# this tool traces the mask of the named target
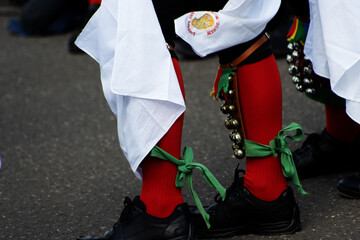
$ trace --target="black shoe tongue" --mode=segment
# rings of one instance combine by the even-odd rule
[[[133,204],[139,208],[143,211],[146,212],[146,207],[145,205],[141,200],[139,196],[136,196],[133,200]]]

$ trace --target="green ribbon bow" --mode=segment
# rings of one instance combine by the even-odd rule
[[[289,138],[295,141],[300,141],[303,135],[303,129],[299,124],[295,123],[291,123],[291,124],[282,129],[274,139],[269,142],[269,146],[265,145],[245,139],[246,157],[262,157],[272,155],[276,158],[280,153],[283,173],[286,178],[291,177],[293,184],[297,186],[298,190],[301,194],[308,194],[303,189],[300,183],[296,169],[290,149],[286,146],[288,145],[286,138]],[[292,136],[284,134],[285,131],[293,131],[296,130],[296,134]]]
[[[216,98],[218,99],[221,91],[222,90],[225,92],[223,93],[228,93],[229,83],[229,79],[230,75],[233,75],[236,70],[237,69],[231,68],[223,68],[222,71],[222,75],[219,80],[217,88],[217,94]]]
[[[176,187],[184,187],[184,177],[186,177],[186,180],[189,186],[190,192],[194,201],[202,216],[205,221],[208,228],[210,229],[209,216],[204,209],[198,196],[194,190],[192,180],[192,171],[195,167],[200,170],[203,177],[211,187],[215,188],[221,195],[223,200],[225,200],[226,190],[218,181],[210,171],[202,164],[193,162],[193,152],[191,148],[185,147],[183,152],[183,156],[184,160],[179,160],[174,157],[157,146],[156,146],[150,151],[150,156],[156,157],[164,160],[168,160],[178,166],[178,171],[175,182]]]

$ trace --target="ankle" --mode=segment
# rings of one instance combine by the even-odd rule
[[[181,194],[181,197],[176,197],[164,199],[155,198],[151,198],[147,197],[148,198],[142,198],[144,197],[140,196],[141,201],[145,204],[146,208],[146,213],[152,216],[159,218],[165,218],[171,215],[176,207],[180,204],[184,203],[183,199]]]
[[[256,197],[262,200],[267,201],[272,201],[278,198],[283,191],[287,189],[287,185],[286,180],[283,174],[280,159],[270,156],[268,157],[256,158],[252,158],[249,160],[247,160],[247,169],[244,178],[244,186]]]
[[[177,173],[177,166],[168,161],[163,160],[152,157],[150,157],[142,163],[143,177],[143,183],[140,198],[144,203],[146,207],[146,212],[151,215],[156,217],[163,218],[169,216],[173,211],[177,205],[183,203],[183,199],[181,189],[175,186],[175,180]]]

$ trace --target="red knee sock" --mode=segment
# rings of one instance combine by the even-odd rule
[[[100,5],[101,4],[101,0],[89,0],[89,5],[95,4],[99,4]]]
[[[352,143],[360,133],[360,125],[351,119],[346,113],[345,108],[336,107],[336,106],[325,105],[326,121],[326,131],[332,136],[338,140],[347,143]]]
[[[274,139],[282,127],[282,93],[280,76],[274,56],[271,56],[259,62],[242,66],[237,69],[238,74],[239,90],[246,134],[248,139],[262,144],[269,145],[270,140]],[[250,192],[258,198],[267,201],[275,200],[287,187],[286,180],[283,175],[281,163],[279,157],[276,158],[271,155],[266,157],[258,157],[246,158],[246,173],[244,177],[244,186],[248,188]]]
[[[175,178],[177,174],[177,166],[169,161],[153,157],[148,157],[141,163],[143,178],[143,183],[140,198],[144,203],[146,207],[146,212],[151,215],[156,217],[163,218],[169,216],[173,211],[177,205],[183,203],[183,198],[181,190],[175,186]],[[157,145],[162,149],[178,159],[180,158],[181,144],[182,130],[184,114],[182,114],[158,143]],[[173,60],[175,68],[183,95],[184,97],[184,91],[183,82],[179,66],[177,61]]]

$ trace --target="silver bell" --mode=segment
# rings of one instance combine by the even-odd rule
[[[292,63],[294,59],[293,58],[290,54],[287,54],[286,59],[287,63],[290,64]]]
[[[304,90],[304,89],[303,85],[299,84],[296,84],[295,86],[296,90],[300,91],[301,92],[305,91]]]
[[[303,83],[306,85],[312,85],[313,84],[313,80],[308,78],[304,78]]]
[[[238,120],[230,118],[227,118],[225,121],[225,125],[227,129],[236,129],[239,125],[239,124]]]
[[[308,93],[310,95],[315,95],[316,94],[316,90],[313,88],[308,88],[306,89],[306,93]]]
[[[288,71],[291,75],[296,75],[299,71],[298,67],[294,65],[290,65]]]
[[[293,76],[292,78],[292,82],[295,84],[297,84],[301,82],[300,78],[296,76]]]
[[[303,70],[304,74],[309,75],[310,75],[314,72],[313,71],[311,67],[304,67]]]
[[[245,157],[245,155],[244,151],[243,151],[240,149],[235,149],[234,152],[235,157],[239,159],[241,159]]]
[[[221,112],[224,114],[228,114],[229,113],[229,109],[227,104],[222,104],[220,108]]]
[[[235,94],[235,91],[233,90],[229,90],[227,94],[228,96],[228,97],[232,98]]]
[[[294,44],[290,43],[287,45],[287,49],[291,51],[293,50],[293,45]]]
[[[231,132],[229,135],[230,140],[232,141],[233,137],[233,136],[235,132]]]
[[[230,114],[235,112],[236,111],[236,107],[234,105],[230,105],[227,107],[229,114],[230,112]]]
[[[231,118],[230,120],[229,118],[225,120],[225,125],[227,129],[231,129],[232,127],[231,122]]]
[[[242,139],[241,140],[241,136],[239,132],[234,131],[231,135],[230,137],[233,142],[237,144],[240,144]]]
[[[235,129],[239,127],[239,123],[238,120],[234,119],[231,120],[231,125],[233,129]]]
[[[293,51],[292,53],[292,57],[295,59],[299,59],[300,55],[299,57],[299,52],[297,51]]]

